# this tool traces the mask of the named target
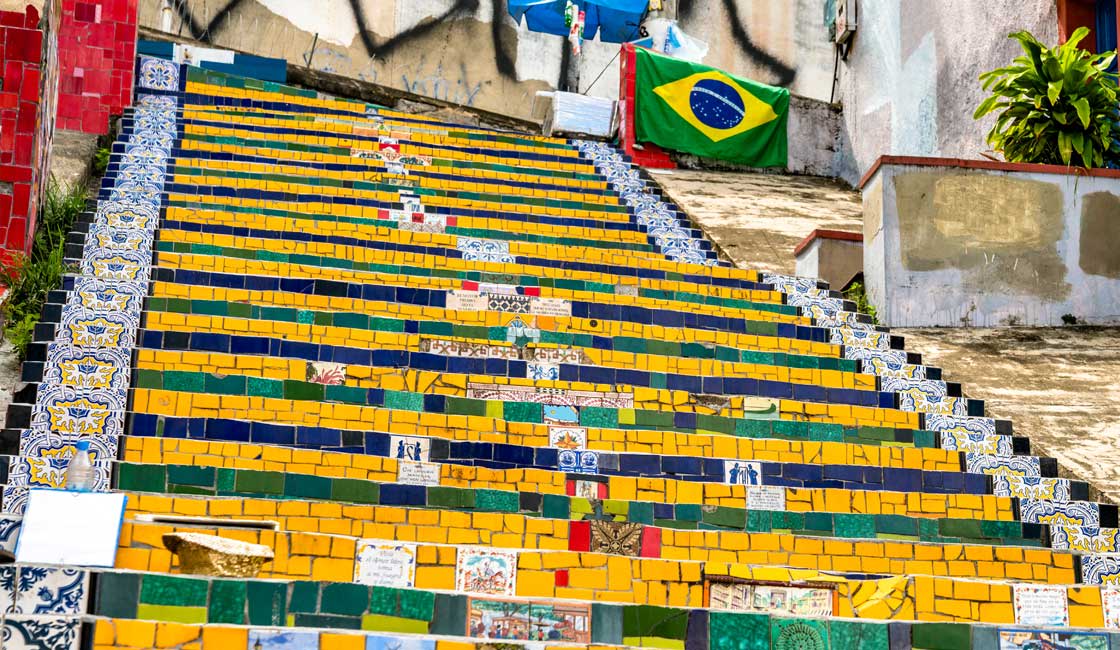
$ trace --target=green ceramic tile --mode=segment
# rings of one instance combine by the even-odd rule
[[[292,590],[288,608],[288,613],[315,613],[319,612],[319,603],[321,586],[319,582],[305,581],[297,581],[292,583]]]
[[[817,648],[826,649],[830,647],[828,621],[814,619],[771,618],[771,637],[770,641],[772,650],[801,650],[805,648]]]
[[[214,487],[215,483],[216,470],[212,467],[194,466],[173,465],[167,466],[168,482],[173,484]]]
[[[829,623],[829,638],[831,645],[831,650],[889,650],[888,625],[881,623],[863,623],[835,620]]]
[[[139,604],[141,575],[130,573],[105,572],[98,575],[97,586],[96,611],[90,612],[102,617],[113,618],[131,619],[136,618],[137,610]]]
[[[205,579],[198,579],[156,574],[145,574],[142,580],[140,594],[140,603],[154,605],[165,605],[189,607],[206,607],[209,584]]]
[[[331,498],[332,490],[331,478],[326,477],[298,474],[285,474],[284,495],[290,497],[326,500]]]
[[[119,463],[117,467],[118,477],[117,487],[122,490],[145,492],[165,492],[167,488],[167,467],[155,465],[145,465],[130,463]]]
[[[709,650],[771,650],[770,633],[770,616],[763,614],[735,613],[712,611],[709,620]]]
[[[479,510],[510,512],[518,512],[520,506],[518,493],[514,492],[496,490],[480,489],[475,491],[475,508]]]
[[[252,470],[238,470],[235,482],[237,492],[249,494],[268,494],[277,495],[284,494],[285,474],[280,472],[268,472]]]
[[[369,604],[369,587],[358,584],[345,584],[333,583],[323,585],[320,608],[320,612],[324,614],[333,614],[351,616],[357,616],[365,613]]]
[[[212,586],[208,611],[208,622],[212,624],[217,623],[222,623],[239,625],[244,624],[246,603],[246,583],[242,581],[226,580],[215,580]]]
[[[971,635],[970,624],[937,623],[914,624],[911,629],[912,647],[916,650],[967,650],[971,644]]]
[[[288,583],[257,581],[247,582],[248,616],[248,624],[256,626],[284,626],[287,616],[286,606],[288,589]]]

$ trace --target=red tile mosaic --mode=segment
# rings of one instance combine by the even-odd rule
[[[110,115],[119,115],[131,101],[132,79],[137,36],[137,20],[138,0],[62,0],[62,22],[59,33],[60,95],[59,128],[99,134],[108,133]]]

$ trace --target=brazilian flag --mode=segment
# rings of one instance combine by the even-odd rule
[[[636,48],[635,120],[636,140],[655,143],[664,148],[756,167],[784,167],[787,163],[787,127],[789,90],[738,78],[713,68],[656,54],[643,48]]]

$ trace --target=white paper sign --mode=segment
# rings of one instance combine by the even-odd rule
[[[437,463],[415,462],[409,461],[398,461],[398,469],[397,482],[403,484],[414,485],[437,486],[440,484],[440,465]]]
[[[417,548],[415,544],[388,542],[383,540],[363,539],[358,541],[355,574],[355,582],[364,585],[405,588],[413,588],[415,577]]]
[[[17,563],[74,565],[92,567],[112,567],[114,563],[127,499],[127,495],[119,493],[85,492],[31,488],[16,550]]]
[[[1120,629],[1120,589],[1116,588],[1102,587],[1101,592],[1104,615],[1104,624],[1107,629]]]
[[[1064,586],[1052,585],[1014,584],[1014,603],[1016,623],[1021,625],[1065,627],[1069,627],[1068,605],[1067,592]]]
[[[782,511],[786,510],[786,491],[784,487],[780,486],[749,486],[747,489],[747,510]]]

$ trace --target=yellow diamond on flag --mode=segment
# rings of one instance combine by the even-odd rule
[[[711,70],[691,75],[654,88],[653,92],[663,99],[678,115],[715,143],[740,134],[779,118],[772,106],[760,100],[728,76],[718,71]]]

